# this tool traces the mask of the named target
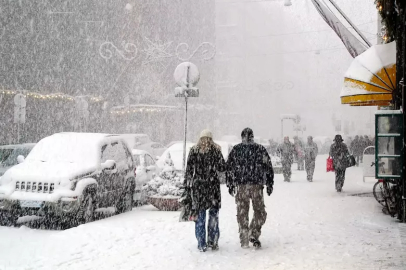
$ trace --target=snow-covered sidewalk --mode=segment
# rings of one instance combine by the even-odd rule
[[[259,250],[250,249],[246,250],[240,249],[234,199],[229,195],[224,185],[222,190],[223,206],[220,212],[220,251],[198,252],[193,223],[178,223],[179,212],[161,212],[149,206],[134,209],[133,211],[64,231],[48,231],[31,229],[24,226],[17,228],[0,227],[0,270],[21,269],[159,269],[303,269],[406,269],[400,235],[406,233],[405,229],[394,219],[383,214],[379,205],[373,197],[350,196],[353,194],[371,192],[374,180],[362,181],[362,168],[352,168],[348,170],[343,193],[337,193],[334,188],[334,173],[325,173],[325,156],[320,156],[317,161],[314,183],[306,182],[305,172],[298,172],[294,164],[292,182],[285,183],[281,174],[276,176],[274,194],[266,199],[268,218],[261,237],[263,248]]]

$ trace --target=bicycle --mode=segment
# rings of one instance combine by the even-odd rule
[[[403,181],[400,179],[379,179],[374,185],[373,190],[373,194],[375,198],[383,207],[382,211],[386,214],[388,214],[395,218],[395,216],[402,222],[406,222],[406,199],[403,198]],[[380,173],[385,174],[384,162],[380,162],[379,165]],[[375,163],[371,163],[371,167],[375,165]]]
[[[392,194],[391,190],[392,186],[396,184],[394,180],[390,180],[380,179],[374,184],[373,190],[373,194],[378,203],[385,207],[387,206],[387,201],[391,199]]]
[[[403,213],[405,208],[403,206],[404,201],[402,199],[402,191],[401,186],[399,180],[391,179],[379,179],[375,184],[373,188],[373,193],[375,198],[383,207],[382,211],[392,216],[393,217],[397,216],[398,220],[403,220],[406,213]]]
[[[381,205],[385,207],[386,205],[386,203],[385,199],[388,195],[388,188],[387,186],[388,184],[385,180],[381,179],[380,179],[374,184],[373,189],[373,194],[375,198]],[[384,164],[386,163],[382,162],[378,164],[381,171],[381,173],[385,173]],[[375,162],[372,162],[371,167],[375,166]]]
[[[396,215],[398,202],[397,198],[397,194],[398,184],[396,180],[392,179],[379,179],[374,185],[373,190],[373,194],[376,200],[384,207],[382,210],[384,213],[385,211],[393,217]],[[381,162],[378,164],[380,171],[383,175],[385,172],[384,166],[386,162]],[[376,164],[372,162],[371,167]]]

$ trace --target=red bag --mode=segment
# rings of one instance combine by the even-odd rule
[[[329,156],[327,160],[327,172],[334,172],[333,159]]]

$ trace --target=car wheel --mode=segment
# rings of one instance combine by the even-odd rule
[[[0,214],[0,225],[3,226],[9,226],[13,227],[17,226],[17,221],[19,217],[20,216],[14,215],[12,211],[1,211]]]
[[[94,221],[95,205],[95,188],[91,187],[89,187],[84,190],[79,213],[80,211],[79,219],[80,223],[84,224],[90,222]]]
[[[132,178],[128,180],[127,183],[126,187],[117,204],[116,208],[118,213],[122,213],[127,212],[132,210],[133,202],[133,198],[135,190],[135,179]]]

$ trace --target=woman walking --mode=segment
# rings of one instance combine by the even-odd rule
[[[345,178],[345,173],[346,169],[348,166],[347,158],[345,157],[350,154],[349,153],[347,145],[344,143],[341,135],[336,135],[334,141],[335,142],[331,145],[329,154],[333,160],[333,164],[335,172],[335,183],[337,192],[341,192],[344,184]]]
[[[188,158],[184,184],[185,190],[189,190],[192,201],[192,212],[194,216],[195,224],[195,232],[198,243],[198,248],[201,252],[205,252],[209,246],[213,250],[218,249],[218,240],[220,235],[219,226],[219,210],[221,206],[220,180],[217,173],[226,171],[226,165],[221,152],[221,147],[213,142],[212,133],[208,130],[202,130],[198,144],[191,148]],[[209,210],[208,233],[208,240],[206,244],[206,210]]]

